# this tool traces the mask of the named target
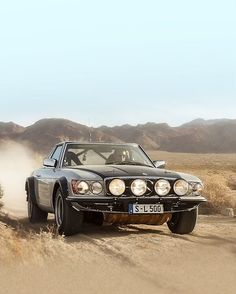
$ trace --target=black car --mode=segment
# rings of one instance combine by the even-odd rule
[[[164,170],[164,162],[152,161],[142,148],[136,144],[83,143],[75,142],[64,142],[56,145],[48,157],[44,160],[43,167],[33,172],[31,176],[26,180],[26,187],[28,206],[28,215],[30,222],[39,222],[47,220],[48,213],[54,213],[59,234],[70,235],[78,233],[85,220],[101,225],[103,222],[117,224],[141,224],[160,225],[166,223],[173,233],[182,234],[191,233],[195,226],[197,218],[199,204],[206,201],[202,194],[203,184],[196,176]]]

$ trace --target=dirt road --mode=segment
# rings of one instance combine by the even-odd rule
[[[198,226],[192,235],[179,236],[171,234],[166,226],[157,227],[153,226],[126,226],[122,227],[106,226],[102,227],[86,226],[81,234],[76,236],[65,239],[60,237],[54,237],[52,233],[52,222],[40,232],[40,227],[30,227],[25,220],[13,221],[2,217],[0,225],[0,293],[16,293],[20,294],[35,293],[133,293],[218,293],[225,294],[236,293],[236,220],[219,216],[200,216]],[[8,223],[8,229],[3,222]]]

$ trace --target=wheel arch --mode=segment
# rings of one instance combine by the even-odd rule
[[[56,194],[59,188],[61,189],[63,197],[66,198],[69,194],[68,187],[68,183],[66,177],[63,177],[59,179],[55,182],[52,195],[52,205],[54,210],[55,208],[55,202]]]
[[[35,180],[33,176],[26,178],[25,186],[26,196],[27,194],[26,199],[27,202],[30,196],[32,201],[35,204],[37,204],[36,194],[35,187]]]

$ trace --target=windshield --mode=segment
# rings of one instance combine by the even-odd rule
[[[98,144],[68,144],[64,157],[63,164],[64,167],[71,167],[81,165],[141,165],[153,167],[153,164],[139,146],[132,145]]]

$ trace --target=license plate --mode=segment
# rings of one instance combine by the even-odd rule
[[[155,214],[162,213],[164,212],[164,208],[162,204],[129,204],[129,213],[132,214]]]

